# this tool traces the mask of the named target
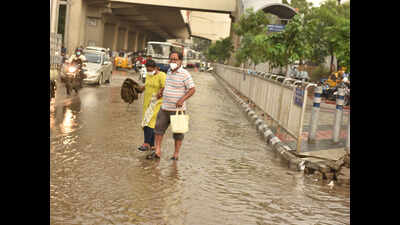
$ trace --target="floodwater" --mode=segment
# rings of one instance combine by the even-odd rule
[[[178,161],[169,160],[175,150],[172,135],[169,127],[162,144],[162,155],[160,161],[145,160],[146,153],[136,150],[143,143],[143,132],[140,127],[142,109],[141,100],[135,101],[127,111],[127,104],[120,99],[120,86],[126,77],[126,73],[114,74],[111,84],[84,87],[78,95],[67,98],[61,94],[50,104],[50,225],[71,224],[166,224],[170,225],[263,224],[350,224],[350,192],[348,187],[330,186],[325,183],[306,176],[301,172],[289,170],[265,143],[239,107],[225,91],[211,74],[191,71],[196,85],[196,93],[188,102],[188,112],[190,116],[190,130],[185,136]],[[58,92],[64,91],[60,87]]]

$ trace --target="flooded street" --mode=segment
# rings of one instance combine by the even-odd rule
[[[120,95],[120,87],[127,74],[123,73],[114,75],[111,84],[84,87],[78,94],[68,98],[61,96],[51,103],[50,116],[50,225],[71,224],[132,224],[205,225],[228,224],[234,225],[261,224],[350,224],[350,193],[349,188],[338,186],[332,188],[325,183],[306,177],[303,173],[289,170],[269,148],[238,106],[211,74],[191,71],[196,87],[196,94],[187,101],[190,120],[190,130],[185,136],[180,153],[179,161],[170,161],[175,148],[170,127],[167,131],[162,144],[162,155],[160,161],[145,160],[146,153],[136,150],[143,142],[143,132],[140,125],[142,116],[142,100],[135,101],[128,110]]]

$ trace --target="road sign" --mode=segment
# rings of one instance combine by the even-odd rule
[[[304,89],[302,88],[296,87],[295,92],[294,99],[294,103],[299,106],[301,107],[303,106],[304,96]]]
[[[273,32],[279,32],[284,30],[285,26],[286,25],[278,24],[275,24],[271,25],[267,25],[268,29],[268,31]]]

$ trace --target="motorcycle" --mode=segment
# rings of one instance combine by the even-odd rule
[[[140,61],[136,61],[135,64],[134,69],[137,74],[139,71]]]
[[[64,77],[62,77],[62,80],[65,84],[67,96],[71,94],[72,88],[77,94],[79,91],[83,86],[83,80],[85,77],[84,73],[85,69],[81,68],[81,64],[77,63],[72,63],[66,66],[66,72],[64,72]]]
[[[147,70],[145,66],[143,65],[142,64],[139,73],[140,71],[140,81],[141,79],[144,84],[145,82]]]
[[[206,70],[206,64],[205,63],[201,63],[200,66],[200,72],[205,72]]]
[[[328,84],[326,84],[322,86],[322,93],[321,97],[324,97],[325,99],[329,99],[329,97],[331,94],[333,88],[330,88]]]
[[[349,85],[345,85],[341,86],[344,88],[344,98],[343,105],[346,106],[350,105],[350,89]],[[335,99],[338,97],[338,92],[337,87],[336,89],[332,94],[332,98]]]

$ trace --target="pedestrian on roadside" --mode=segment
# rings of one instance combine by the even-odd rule
[[[182,66],[183,55],[179,52],[171,52],[169,57],[170,59],[170,68],[167,73],[165,84],[165,88],[160,91],[158,98],[163,97],[161,108],[158,114],[155,129],[155,151],[150,154],[145,158],[150,159],[160,159],[161,153],[161,145],[164,134],[170,124],[170,116],[175,115],[177,110],[182,109],[185,113],[186,109],[185,101],[195,93],[195,86],[191,74],[186,70]],[[182,133],[174,133],[173,136],[175,143],[175,151],[171,160],[178,160],[180,147],[181,147],[184,136]]]
[[[142,126],[144,133],[144,141],[143,145],[138,148],[141,151],[154,150],[154,130],[156,122],[157,115],[160,109],[162,102],[162,98],[157,98],[161,90],[165,87],[166,73],[159,71],[154,60],[147,60],[146,64],[147,72],[147,78],[144,86],[139,87],[141,91],[144,91],[143,110],[142,122]]]

